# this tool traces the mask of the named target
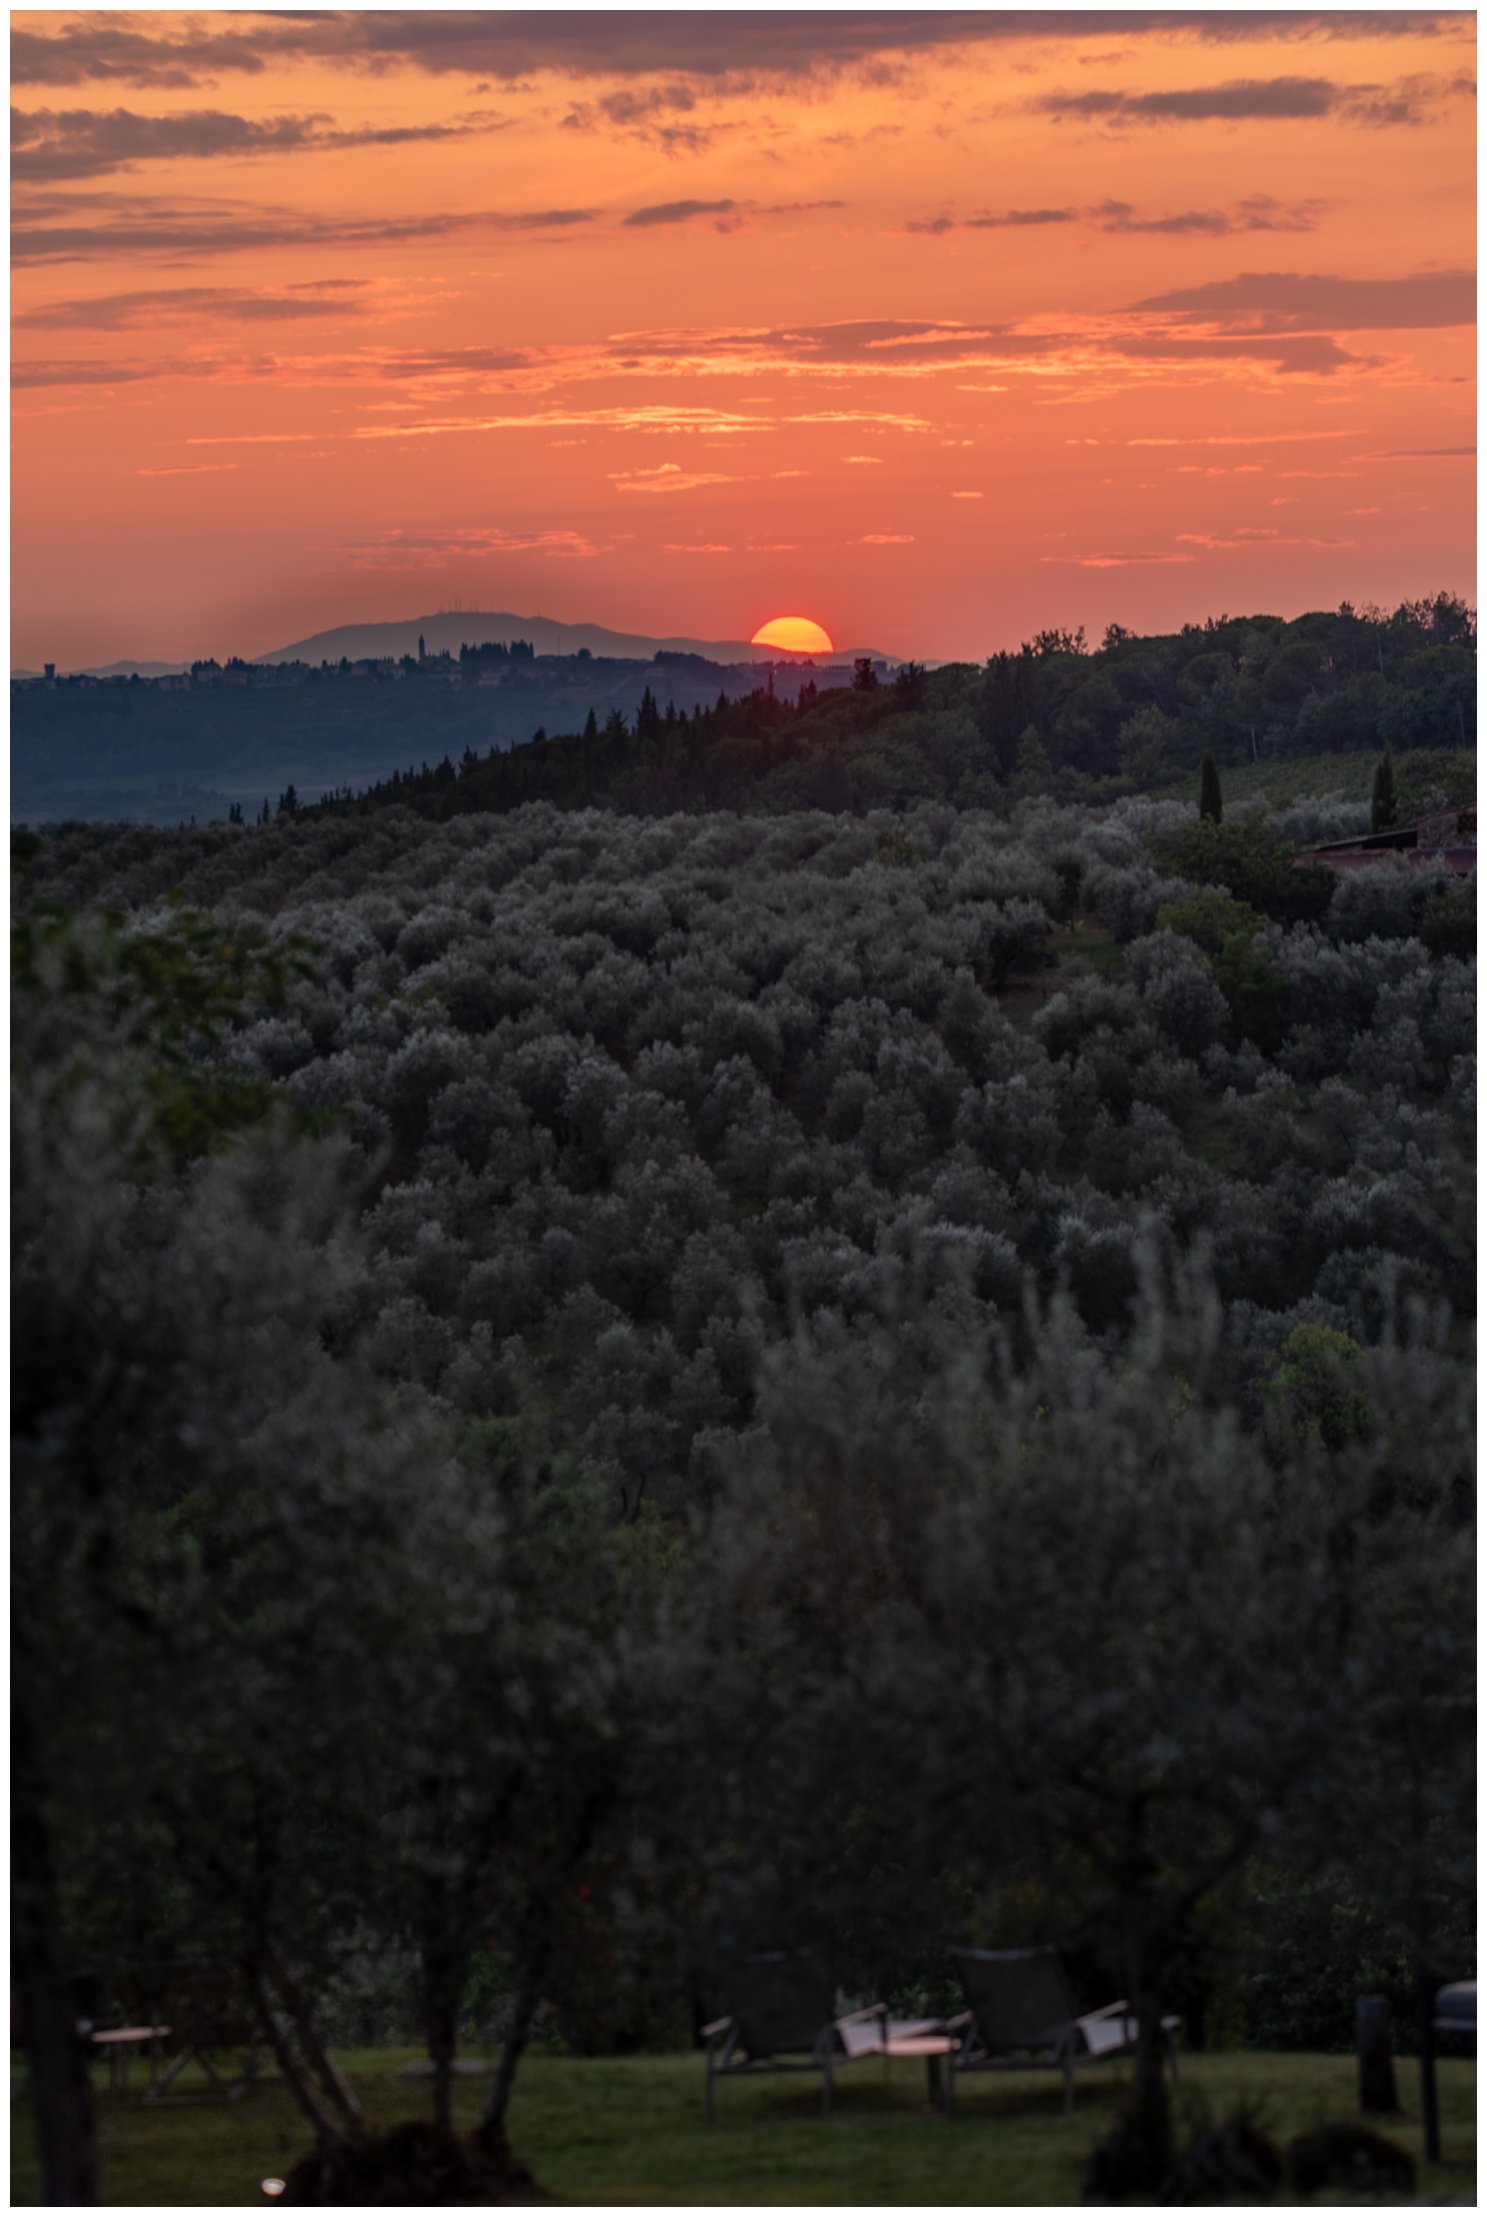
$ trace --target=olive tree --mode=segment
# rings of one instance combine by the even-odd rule
[[[921,1874],[955,1861],[982,1896],[1028,1852],[1063,1871],[1085,1916],[1123,1953],[1138,2036],[1137,2113],[1157,2176],[1170,2140],[1160,2024],[1201,1909],[1262,1848],[1272,1848],[1386,1758],[1403,1725],[1465,1679],[1470,1632],[1470,1540],[1463,1486],[1471,1441],[1464,1373],[1444,1356],[1359,1358],[1375,1385],[1373,1424],[1334,1446],[1268,1403],[1258,1424],[1246,1418],[1214,1290],[1200,1268],[1159,1266],[1148,1249],[1130,1338],[1112,1355],[1061,1305],[1037,1318],[1020,1368],[1002,1334],[972,1336],[893,1316],[875,1331],[804,1332],[771,1363],[762,1431],[718,1525],[723,1639],[711,1634],[720,1768],[728,1775],[731,1854],[789,1868],[795,1900],[838,1929],[882,1896],[884,1870]]]

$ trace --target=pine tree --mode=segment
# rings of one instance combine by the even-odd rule
[[[598,726],[594,708],[590,707],[583,729],[582,737],[588,741],[598,737]]]
[[[1221,823],[1223,815],[1223,802],[1218,770],[1211,753],[1205,753],[1202,760],[1200,775],[1199,814],[1201,820]]]
[[[1387,746],[1375,769],[1371,800],[1371,831],[1378,832],[1386,830],[1395,825],[1397,814],[1397,801],[1392,750]]]

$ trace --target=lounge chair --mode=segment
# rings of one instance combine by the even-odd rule
[[[947,2109],[953,2106],[955,2078],[966,2071],[1058,2069],[1064,2077],[1066,2115],[1073,2107],[1075,2071],[1086,2065],[1134,2054],[1137,2043],[1137,2023],[1124,1999],[1083,2015],[1078,2013],[1056,1948],[1047,1946],[1013,1950],[951,1950],[969,2007],[945,2023],[946,2032],[961,2032],[961,2043],[943,2077]],[[1175,2038],[1182,2020],[1170,2015],[1161,2020],[1168,2060],[1176,2076]]]
[[[831,1974],[809,1957],[774,1954],[757,1956],[734,1967],[724,1984],[729,2013],[702,2029],[706,2044],[706,2116],[713,2119],[715,2081],[722,2076],[819,2071],[822,2079],[822,2116],[830,2115],[834,2072],[852,2062],[892,2055],[892,2036],[934,2033],[933,2020],[891,2021],[883,2005],[876,2005],[836,2017]]]

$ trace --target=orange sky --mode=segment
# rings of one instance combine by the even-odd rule
[[[1281,612],[1474,588],[1474,37],[1470,15],[879,12],[875,14],[13,13],[13,662],[260,652],[333,623],[466,606],[732,639],[786,610],[816,617],[839,643],[931,657],[982,656],[1050,624],[1160,628],[1222,612]]]

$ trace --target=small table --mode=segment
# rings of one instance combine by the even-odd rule
[[[886,2069],[891,2059],[903,2057],[924,2058],[927,2069],[928,2093],[931,2103],[946,2109],[943,2075],[948,2068],[947,2058],[962,2044],[952,2035],[919,2029],[918,2023],[899,2031],[890,2019],[882,2046]]]
[[[167,2025],[140,2025],[104,2028],[92,2031],[88,2036],[88,2044],[92,2049],[105,2051],[108,2057],[110,2091],[119,2093],[127,2088],[129,2060],[136,2048],[150,2047],[152,2067],[158,2056],[158,2042],[169,2035],[171,2028]]]

